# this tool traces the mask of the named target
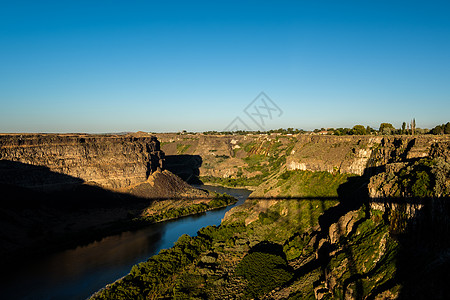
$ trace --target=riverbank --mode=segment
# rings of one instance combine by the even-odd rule
[[[133,231],[128,231],[101,239],[90,244],[36,258],[25,265],[21,260],[9,273],[7,280],[2,283],[2,292],[9,291],[5,295],[10,298],[21,299],[37,298],[42,299],[53,299],[57,298],[72,299],[85,298],[106,285],[122,277],[128,273],[133,265],[146,260],[151,256],[157,254],[160,250],[172,247],[174,242],[183,234],[195,235],[199,229],[209,225],[219,225],[226,211],[242,202],[250,193],[239,189],[226,189],[228,194],[232,194],[239,202],[225,207],[218,207],[195,215],[191,215],[171,220],[160,221]],[[216,188],[219,193],[226,192],[221,188]],[[27,269],[26,273],[20,270]],[[26,291],[22,288],[27,285]],[[206,187],[210,189],[215,187]]]
[[[384,298],[395,299],[424,297],[430,295],[437,299],[445,299],[445,284],[449,277],[446,268],[448,261],[443,259],[448,251],[448,242],[444,237],[448,236],[448,198],[432,194],[432,201],[423,195],[413,194],[423,201],[420,207],[409,197],[397,197],[393,194],[382,198],[371,198],[369,192],[384,191],[396,192],[393,182],[404,187],[403,191],[435,193],[443,189],[444,181],[428,181],[423,178],[448,178],[450,169],[443,159],[422,159],[396,169],[389,168],[373,177],[324,172],[316,172],[296,170],[287,171],[258,187],[258,191],[243,204],[228,211],[220,226],[211,226],[203,228],[196,237],[180,237],[175,246],[133,267],[130,273],[93,296],[92,299],[116,299],[146,297],[178,299],[267,299]],[[385,189],[383,185],[389,183],[391,190]],[[377,180],[390,175],[390,180]],[[427,279],[417,274],[428,274]]]
[[[219,182],[209,181],[205,180],[203,183],[203,186],[221,187],[226,188],[239,189],[243,189],[253,191],[254,191],[258,188],[256,186],[240,185],[229,185]],[[202,176],[201,179],[203,179]],[[192,185],[195,186],[197,185]]]
[[[164,199],[152,200],[145,208],[155,210],[155,205],[158,210],[156,213],[150,214],[139,213],[136,217],[136,213],[129,213],[134,210],[132,205],[129,204],[120,210],[127,209],[128,219],[123,219],[115,220],[108,223],[90,227],[80,231],[74,232],[66,232],[61,236],[36,242],[28,247],[16,250],[13,253],[2,258],[2,267],[7,268],[15,264],[16,259],[21,259],[32,260],[39,257],[79,246],[83,246],[106,237],[116,235],[128,231],[135,231],[150,225],[162,222],[169,221],[188,216],[198,214],[217,209],[223,208],[236,203],[236,199],[230,196],[209,192],[211,196],[201,199]],[[112,213],[120,216],[125,214],[117,214],[116,208]]]

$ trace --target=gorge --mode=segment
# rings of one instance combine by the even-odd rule
[[[132,268],[131,273],[95,295],[93,299],[136,298],[140,295],[168,298],[203,298],[318,299],[351,298],[383,299],[421,297],[427,295],[442,298],[447,277],[443,271],[449,263],[447,256],[449,227],[447,199],[450,189],[450,138],[446,136],[364,136],[256,135],[209,136],[200,134],[156,134],[157,140],[144,132],[122,136],[58,135],[0,135],[1,182],[5,197],[2,206],[2,250],[5,257],[19,249],[27,253],[31,248],[53,240],[57,245],[62,242],[58,235],[84,234],[93,228],[111,229],[113,222],[117,233],[129,226],[129,221],[139,217],[141,221],[156,212],[148,205],[162,205],[154,199],[171,199],[170,206],[158,207],[159,212],[182,207],[189,213],[184,199],[194,199],[190,207],[211,196],[206,191],[194,190],[173,174],[191,183],[201,182],[234,187],[245,187],[254,190],[245,203],[228,211],[220,226],[202,228],[196,237],[181,237],[175,246]],[[94,192],[98,195],[80,205],[80,196],[86,197]],[[37,195],[42,198],[46,205],[28,199]],[[29,200],[19,204],[7,204],[25,197]],[[153,216],[152,221],[166,219]],[[253,274],[265,274],[266,279]],[[427,278],[419,277],[425,271]]]

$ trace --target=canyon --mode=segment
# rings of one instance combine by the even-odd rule
[[[423,135],[419,136],[331,136],[305,135],[256,134],[224,136],[212,136],[197,134],[155,134],[161,142],[161,148],[168,157],[184,155],[186,159],[172,169],[186,178],[193,176],[225,178],[253,177],[262,174],[266,166],[270,167],[268,158],[278,156],[281,170],[325,171],[331,173],[351,174],[362,175],[379,167],[385,168],[391,164],[410,161],[431,156],[443,156],[448,162],[449,156],[448,149],[450,138],[446,136]],[[251,167],[252,162],[249,157],[256,156],[261,167],[257,170]]]
[[[194,199],[193,203],[209,196],[206,192],[194,189],[185,183],[205,183],[235,187],[245,187],[254,191],[245,203],[228,211],[220,226],[199,230],[199,237],[181,238],[175,248],[133,268],[129,275],[96,294],[93,299],[107,299],[124,297],[132,291],[146,296],[151,288],[155,295],[171,298],[188,297],[231,299],[259,297],[264,299],[313,298],[385,299],[420,296],[430,293],[440,299],[443,291],[439,285],[447,278],[441,272],[448,263],[446,234],[450,232],[447,201],[450,194],[450,139],[449,135],[393,136],[335,136],[262,134],[230,135],[179,134],[171,133],[151,134],[141,132],[123,135],[0,135],[0,183],[5,196],[2,202],[2,251],[6,256],[14,250],[41,245],[61,233],[83,233],[94,228],[125,225],[129,219],[151,217],[154,221],[156,211],[191,206],[183,199]],[[262,257],[267,257],[260,265],[263,269],[250,272],[277,274],[284,279],[276,284],[268,283],[264,286],[249,275],[252,264]],[[170,259],[177,263],[179,253],[191,253],[166,272],[150,276],[151,270],[160,270]],[[411,274],[425,271],[431,276],[419,286],[420,278]],[[279,270],[270,266],[271,259],[285,266]],[[169,207],[154,199],[172,198]],[[419,265],[415,270],[408,263],[413,260]],[[38,195],[47,205],[32,200]],[[13,201],[20,198],[28,201]]]
[[[211,209],[211,202],[214,196],[208,192],[193,188],[175,175],[164,169],[164,152],[160,150],[159,141],[153,136],[138,138],[130,136],[98,135],[21,134],[11,135],[2,134],[0,138],[0,185],[1,189],[0,228],[2,264],[8,264],[15,257],[39,255],[43,253],[89,242],[105,236],[140,227],[150,223]]]

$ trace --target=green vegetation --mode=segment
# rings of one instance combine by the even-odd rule
[[[182,154],[186,152],[191,146],[191,144],[177,144],[177,154]]]
[[[388,135],[393,133],[394,131],[395,133],[395,129],[393,125],[389,123],[381,123],[380,125],[379,132],[382,134],[386,134]]]
[[[450,192],[450,186],[446,179],[450,177],[450,164],[441,158],[433,159],[425,158],[405,167],[399,171],[397,182],[402,196],[411,197],[419,197],[421,198],[426,197],[439,196],[447,194]]]
[[[257,186],[264,182],[270,175],[278,172],[282,165],[284,165],[286,161],[286,153],[292,151],[294,143],[285,144],[276,140],[259,143],[253,141],[243,145],[243,150],[248,154],[243,159],[247,166],[238,170],[235,176],[226,178],[209,176],[204,176],[200,177],[200,180],[205,183],[211,183],[218,184],[229,187],[234,187]],[[228,156],[218,156],[217,164],[229,158]],[[204,168],[211,168],[211,166],[205,163]],[[252,174],[252,176],[248,176],[248,172]],[[245,170],[246,174],[242,171]]]
[[[231,134],[238,135],[259,134],[270,134],[274,133],[285,134],[300,134],[308,132],[302,129],[286,128],[288,129],[278,128],[280,129],[275,129],[267,131],[259,131],[261,130],[255,131],[246,131],[242,130],[232,131],[207,131],[203,132],[203,134],[208,135],[233,135]]]
[[[290,280],[292,277],[292,271],[288,268],[286,259],[279,255],[261,252],[253,252],[246,255],[237,266],[236,270],[236,274],[245,278],[248,282],[245,293],[248,298],[253,298],[262,295],[283,284]]]
[[[357,135],[365,135],[366,133],[366,128],[362,125],[355,125],[352,130],[352,134]]]
[[[430,133],[435,135],[444,134],[450,134],[450,122],[448,122],[445,124],[439,125],[433,128],[430,132]]]
[[[147,261],[138,264],[133,267],[128,275],[95,294],[91,299],[145,299],[148,295],[157,296],[163,288],[158,286],[164,285],[169,278],[171,276],[189,264],[195,261],[202,252],[210,248],[212,242],[208,238],[202,235],[194,237],[190,237],[186,235],[182,235],[171,249],[161,250],[159,254],[152,257]]]
[[[170,142],[161,142],[160,145],[161,147],[166,145],[169,144],[174,143],[174,141]]]
[[[211,131],[203,132],[204,135],[242,135],[255,134],[253,135],[272,134],[287,135],[316,133],[336,135],[340,136],[347,135],[362,135],[379,134],[383,135],[402,134],[414,135],[431,133],[432,134],[450,134],[450,122],[435,127],[431,130],[426,129],[416,128],[416,123],[414,118],[410,123],[402,122],[401,128],[397,129],[390,123],[381,123],[378,131],[369,126],[357,125],[353,126],[353,128],[318,128],[311,131],[307,131],[300,129],[289,128],[285,129],[282,128],[268,131],[245,131],[223,132]]]
[[[136,221],[139,222],[145,221],[146,222],[151,223],[177,218],[184,216],[195,214],[218,208],[223,207],[236,203],[238,201],[234,198],[226,194],[217,194],[211,201],[182,207],[175,207],[171,208],[166,211],[149,216],[145,216],[137,218]]]
[[[225,178],[209,176],[202,176],[201,175],[200,180],[205,183],[212,183],[221,185],[229,187],[238,187],[253,186],[257,186],[264,182],[265,177],[261,175],[257,175],[249,178],[245,177],[231,178]]]
[[[318,172],[295,170],[290,171],[286,171],[280,174],[276,187],[280,187],[280,191],[279,196],[284,197],[297,197],[301,196],[314,197],[338,197],[337,190],[340,185],[347,181],[348,178],[356,175],[348,174],[338,174],[340,173],[333,174],[324,171]]]
[[[324,230],[328,236],[329,228],[319,228],[319,218],[329,215],[328,210],[338,204],[337,200],[320,200],[313,197],[336,196],[338,187],[347,180],[349,176],[340,174],[334,175],[326,172],[286,171],[279,175],[276,182],[269,190],[281,188],[281,197],[286,196],[267,206],[260,200],[248,201],[218,227],[210,226],[201,229],[196,237],[182,236],[173,248],[162,251],[147,261],[134,266],[130,274],[99,292],[93,299],[138,299],[142,298],[185,299],[201,299],[210,298],[221,299],[231,294],[240,299],[258,298],[282,286],[292,287],[288,298],[299,299],[314,297],[314,287],[321,283],[325,274],[333,285],[323,288],[324,298],[342,298],[346,290],[351,290],[354,298],[363,298],[395,276],[398,243],[389,236],[389,225],[376,210],[369,214],[364,206],[359,209],[354,220],[355,228],[350,232],[338,232],[339,236],[329,260],[323,265],[318,265],[317,254],[317,230]],[[226,204],[228,200],[219,197],[214,205]],[[312,198],[292,199],[290,195],[298,195]],[[308,267],[308,262],[315,268]]]
[[[285,242],[284,247],[284,251],[286,254],[288,260],[292,260],[301,257],[308,257],[313,254],[315,248],[311,244],[311,236],[305,232],[306,233],[297,233],[293,235],[290,239]]]
[[[230,158],[230,156],[224,155],[217,155],[215,156],[217,160],[216,163],[218,164],[225,161],[226,160]]]
[[[399,250],[399,246],[398,242],[391,238],[389,232],[389,226],[381,219],[373,219],[363,215],[362,222],[358,226],[354,235],[343,237],[339,240],[340,250],[331,259],[327,267],[327,273],[336,283],[331,290],[333,296],[338,299],[344,298],[343,291],[349,287],[352,287],[352,298],[361,299],[365,298],[377,287],[381,286],[389,280],[395,277],[397,263],[396,256]]]
[[[450,124],[445,124],[438,126],[434,129],[430,131],[427,129],[416,128],[415,118],[410,123],[402,122],[401,128],[397,129],[390,123],[381,123],[378,131],[368,126],[364,127],[363,125],[356,125],[352,128],[329,128],[327,129],[323,128],[320,130],[316,128],[313,132],[317,133],[322,131],[327,134],[331,134],[340,136],[347,135],[373,135],[371,134],[386,135],[402,134],[411,135],[417,135],[430,133],[435,134],[442,134],[446,133],[444,128],[447,128],[450,134]]]
[[[398,253],[402,250],[400,242],[411,226],[410,209],[406,203],[394,202],[391,206],[378,203],[374,206],[362,200],[369,201],[364,194],[369,178],[335,172],[317,172],[285,169],[286,157],[294,150],[295,142],[287,137],[278,137],[270,140],[242,143],[238,154],[246,164],[235,167],[234,178],[201,177],[202,181],[228,186],[256,186],[254,196],[228,214],[219,227],[209,226],[200,230],[197,237],[182,236],[173,248],[166,250],[133,268],[131,273],[98,294],[95,299],[151,298],[156,299],[222,299],[230,295],[240,299],[308,299],[317,297],[323,299],[343,299],[396,298],[400,292]],[[438,197],[450,194],[450,164],[442,158],[432,159],[426,158],[394,164],[390,170],[378,175],[401,197]],[[165,212],[160,218],[171,218],[194,212],[230,204],[232,200],[221,196],[207,204],[195,204],[188,208],[171,209]],[[376,133],[372,128],[357,125],[350,129],[337,129],[334,133],[363,135]],[[394,134],[399,132],[389,122],[380,125],[380,134]],[[231,158],[223,154],[211,159],[214,163],[223,162]],[[414,131],[408,131],[404,122],[401,131],[404,135],[418,131],[413,124]],[[365,149],[369,146],[364,142],[351,147]],[[443,151],[447,149],[437,148],[433,151]]]

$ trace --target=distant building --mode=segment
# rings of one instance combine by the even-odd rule
[[[325,135],[329,134],[329,131],[325,130],[326,131],[321,131],[315,134],[320,135]]]

